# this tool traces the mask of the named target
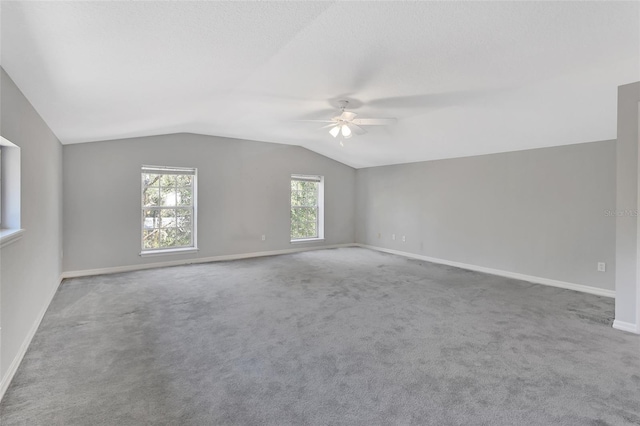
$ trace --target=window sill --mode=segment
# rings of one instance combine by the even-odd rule
[[[0,229],[0,247],[4,247],[8,245],[21,239],[24,233],[24,229]]]
[[[198,248],[190,247],[185,247],[187,248],[167,249],[154,250],[146,251],[142,251],[140,254],[141,257],[149,257],[166,255],[179,254],[183,254],[194,253],[198,251]]]
[[[324,240],[324,238],[310,238],[306,239],[301,239],[291,240],[290,243],[293,244],[303,243],[318,242],[323,242]]]

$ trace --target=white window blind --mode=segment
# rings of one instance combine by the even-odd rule
[[[161,174],[180,175],[195,175],[197,168],[184,168],[161,166],[146,166],[142,165],[142,173],[152,174],[156,174],[163,175]]]

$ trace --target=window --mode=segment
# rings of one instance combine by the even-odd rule
[[[193,168],[163,167],[155,166],[142,166],[142,255],[189,251],[197,249],[196,239],[197,169]]]
[[[6,245],[20,238],[23,231],[21,228],[21,208],[20,204],[21,194],[21,158],[20,148],[3,137],[0,137],[0,246]]]
[[[324,238],[324,178],[320,176],[291,175],[291,241],[319,240]]]

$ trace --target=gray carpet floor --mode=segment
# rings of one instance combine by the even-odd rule
[[[56,295],[0,407],[1,425],[516,425],[607,425],[640,424],[640,337],[611,329],[614,300],[415,260],[358,248],[346,248],[236,261],[194,265],[65,280]]]

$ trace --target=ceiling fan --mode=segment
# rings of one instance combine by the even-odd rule
[[[341,114],[328,120],[304,120],[306,121],[324,123],[330,123],[320,128],[323,129],[330,129],[329,134],[335,138],[341,135],[345,140],[350,138],[355,134],[359,136],[368,132],[360,126],[383,125],[389,125],[394,124],[398,121],[394,118],[357,118],[357,113],[346,111],[349,101],[345,100],[341,100],[339,103],[341,111]]]

